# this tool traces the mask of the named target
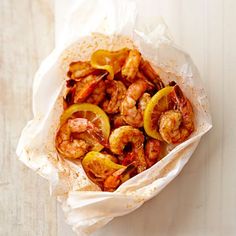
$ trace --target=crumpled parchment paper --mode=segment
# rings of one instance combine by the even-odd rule
[[[22,162],[45,178],[49,180],[51,193],[57,196],[65,213],[67,221],[79,235],[88,235],[106,224],[115,217],[127,214],[141,206],[146,201],[155,196],[172,180],[177,176],[189,159],[197,146],[201,138],[212,126],[207,97],[200,79],[199,74],[190,57],[176,46],[161,18],[156,22],[142,21],[142,18],[137,18],[136,6],[134,2],[125,0],[118,1],[108,0],[80,0],[72,7],[61,34],[60,39],[55,49],[42,63],[35,76],[33,87],[33,111],[34,117],[25,127],[22,132],[17,149],[17,154]],[[80,164],[60,159],[57,154],[54,145],[54,139],[62,109],[62,96],[65,84],[67,66],[71,61],[81,59],[88,59],[93,51],[99,48],[116,50],[123,47],[137,47],[145,58],[151,61],[165,83],[175,80],[180,86],[193,105],[195,116],[195,122],[196,130],[187,141],[175,147],[170,147],[168,155],[149,169],[132,178],[123,184],[114,192],[101,192],[99,188],[88,179]]]

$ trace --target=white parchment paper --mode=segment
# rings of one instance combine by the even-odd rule
[[[136,7],[133,1],[122,0],[118,1],[108,0],[80,0],[72,7],[61,32],[60,39],[54,51],[44,60],[35,76],[33,87],[33,120],[29,121],[22,133],[17,149],[17,154],[22,162],[45,178],[49,180],[52,194],[56,195],[61,203],[66,216],[67,221],[79,235],[87,235],[106,224],[115,217],[127,214],[141,206],[146,201],[158,194],[167,184],[177,176],[189,159],[197,146],[201,138],[212,126],[207,97],[200,79],[199,74],[190,57],[176,46],[161,18],[156,22],[149,22],[137,16]],[[132,178],[123,184],[114,193],[103,192],[88,179],[79,163],[74,163],[58,158],[54,145],[54,138],[62,108],[62,93],[65,85],[66,71],[68,65],[72,60],[81,59],[88,59],[94,48],[117,49],[125,46],[137,47],[145,58],[151,61],[165,83],[172,80],[176,81],[193,104],[195,119],[196,130],[187,141],[171,149],[168,155],[149,169]]]

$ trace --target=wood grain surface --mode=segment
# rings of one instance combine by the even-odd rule
[[[236,0],[137,0],[138,8],[142,13],[139,17],[144,18],[155,17],[157,11],[162,13],[178,45],[190,54],[199,69],[210,99],[214,127],[202,140],[199,146],[189,162],[179,176],[156,197],[146,203],[139,209],[129,215],[117,218],[108,225],[93,235],[98,236],[106,235],[147,236],[236,236],[236,157],[236,95],[235,91],[236,59],[236,13]],[[0,152],[0,236],[42,236],[64,236],[75,235],[66,223],[62,213],[54,198],[49,196],[48,185],[46,181],[21,164],[14,153],[21,130],[27,121],[32,118],[31,105],[32,78],[40,62],[52,49],[54,45],[54,25],[59,32],[61,22],[69,4],[67,0],[56,0],[55,5],[55,22],[54,18],[54,5],[53,0],[11,0],[0,0],[0,7]]]
[[[47,182],[22,164],[17,158],[15,151],[18,140],[22,129],[28,120],[32,118],[31,102],[32,82],[34,74],[38,67],[41,60],[48,55],[54,45],[54,12],[52,12],[53,2],[49,5],[47,1],[15,0],[0,0],[0,87],[1,91],[0,96],[0,236],[42,236],[57,235],[57,207],[55,199],[50,196]]]

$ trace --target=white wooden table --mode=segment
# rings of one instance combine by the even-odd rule
[[[132,236],[151,236],[155,235],[166,236],[218,236],[222,235],[231,236],[236,235],[236,105],[236,63],[236,26],[236,0],[137,0],[138,6],[142,11],[142,17],[151,17],[155,15],[157,9],[161,10],[166,21],[178,45],[190,53],[198,68],[205,83],[211,104],[214,128],[202,140],[199,146],[189,162],[179,176],[156,197],[145,204],[138,210],[126,216],[115,219],[107,226],[93,235],[98,236],[107,235],[117,236],[121,235]],[[55,198],[49,196],[48,185],[46,181],[21,164],[15,154],[15,149],[21,130],[28,119],[32,118],[31,103],[32,78],[40,62],[52,49],[54,45],[54,25],[58,26],[61,20],[60,13],[64,14],[66,10],[59,8],[59,1],[48,0],[0,0],[0,156],[0,236],[55,236],[74,235],[69,226],[65,224],[60,208],[57,204]],[[60,0],[65,7],[69,0]]]

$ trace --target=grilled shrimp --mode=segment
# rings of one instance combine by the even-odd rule
[[[73,137],[73,133],[80,134],[80,133],[84,133],[86,132],[99,142],[102,143],[104,141],[102,137],[101,131],[97,128],[90,122],[86,119],[82,118],[73,118],[75,119],[70,119],[65,123],[61,126],[57,133],[56,138],[56,147],[59,153],[63,155],[65,158],[76,159],[82,157],[89,151],[90,147],[89,143],[82,139],[78,139],[78,134],[76,138]]]
[[[108,191],[111,192],[115,190],[121,183],[121,178],[120,180],[121,173],[126,169],[121,169],[119,170],[118,170],[111,175],[107,177],[107,178],[104,182],[104,191]]]
[[[161,142],[159,140],[150,138],[147,142],[145,146],[145,156],[148,168],[155,164],[159,159],[160,161],[161,147]]]
[[[135,49],[131,50],[130,50],[129,54],[122,69],[121,73],[124,78],[129,81],[132,82],[135,80],[136,72],[137,74],[139,66],[141,59],[141,55],[139,51]]]
[[[94,74],[89,75],[76,83],[75,85],[74,102],[75,103],[77,103],[85,101],[88,97],[93,92],[97,85],[107,74],[106,73],[102,75],[92,75]]]
[[[141,97],[139,101],[138,107],[140,110],[142,114],[142,117],[144,112],[144,111],[148,103],[151,99],[151,97],[149,93],[144,93]]]
[[[189,136],[194,130],[194,115],[192,106],[190,102],[183,94],[179,86],[175,85],[173,90],[170,95],[170,97],[173,101],[177,109],[164,112],[161,116],[159,120],[159,130],[162,137],[167,143],[176,144],[176,143],[180,143],[187,139]]]
[[[110,191],[114,191],[120,184],[124,182],[130,178],[130,174],[134,171],[136,167],[134,165],[124,166],[116,163],[117,161],[115,157],[109,154],[92,151],[88,153],[87,153],[83,159],[82,162],[82,166],[90,180],[97,184],[98,185],[103,189],[101,190]]]
[[[141,71],[149,80],[155,84],[158,90],[159,90],[165,87],[164,84],[158,75],[152,67],[149,62],[143,59],[142,59],[140,63],[140,67],[139,67]]]
[[[135,168],[135,166],[133,165],[128,165],[126,168],[120,169],[114,172],[112,175],[108,176],[104,182],[104,191],[108,191],[111,192],[117,189],[119,185],[126,181],[130,178],[130,173],[132,173]]]
[[[69,70],[67,74],[68,77],[74,80],[79,80],[83,77],[87,76],[95,71],[96,69],[93,68],[89,62],[78,61],[76,62],[72,62],[69,66]]]
[[[136,79],[140,79],[144,80],[147,84],[147,91],[148,91],[152,92],[156,90],[156,88],[154,84],[155,83],[153,83],[149,80],[148,80],[144,74],[139,71],[138,71],[136,75]]]
[[[147,166],[144,155],[144,149],[143,147],[144,137],[143,133],[139,130],[130,126],[123,126],[114,130],[111,134],[109,139],[109,143],[111,151],[115,154],[120,155],[125,155],[125,147],[131,145],[131,151],[128,152],[129,157],[131,154],[133,158],[132,163],[134,162],[134,164],[137,168],[138,173],[139,173],[145,170]]]
[[[127,91],[126,96],[123,101],[121,105],[121,114],[126,123],[132,126],[137,127],[141,127],[143,124],[143,105],[139,105],[137,109],[137,106],[138,100],[142,97],[144,93],[147,88],[147,83],[143,80],[139,79],[134,82],[134,83],[130,85]]]
[[[126,92],[126,88],[124,84],[120,81],[111,80],[107,80],[106,82],[105,80],[106,88],[106,93],[109,95],[110,99],[105,100],[102,106],[104,111],[110,114],[116,113],[119,112],[120,106],[125,96]]]
[[[105,83],[102,79],[100,82],[99,81],[96,87],[92,93],[88,98],[86,101],[87,103],[91,103],[97,105],[101,103],[104,100],[105,96],[105,90],[106,88]]]
[[[122,116],[123,115],[117,114],[113,116],[111,120],[114,128],[117,128],[121,126],[127,125],[127,124],[124,120]]]

